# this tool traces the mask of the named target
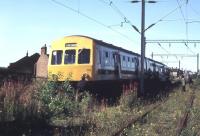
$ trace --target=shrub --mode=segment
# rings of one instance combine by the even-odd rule
[[[63,115],[68,116],[75,116],[79,115],[87,110],[89,101],[90,100],[89,95],[88,93],[84,92],[78,95],[81,96],[81,100],[80,101],[76,100],[76,90],[70,85],[69,80],[64,81],[66,82],[48,81],[41,87],[41,88],[38,95],[39,96],[39,100],[41,101],[44,108],[43,109],[43,113],[48,117]]]

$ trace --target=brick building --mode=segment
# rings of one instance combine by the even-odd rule
[[[9,78],[11,78],[15,80],[21,80],[30,79],[34,77],[35,77],[36,72],[35,67],[35,65],[38,60],[40,56],[38,53],[36,53],[30,56],[29,57],[27,52],[26,56],[17,61],[13,63],[10,63],[9,67],[8,65],[8,72],[9,70],[8,77]]]
[[[47,76],[48,70],[47,72],[48,64],[48,58],[47,49],[46,45],[41,48],[41,54],[37,53],[34,54],[30,56],[29,57],[28,52],[25,54],[27,55],[15,62],[11,63],[10,64],[7,68],[1,67],[0,68],[0,86],[2,82],[10,80],[19,81],[31,81],[33,77],[34,78],[47,78]]]

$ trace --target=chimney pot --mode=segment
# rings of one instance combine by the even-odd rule
[[[42,47],[41,48],[41,55],[46,55],[47,53],[47,49],[46,44]]]

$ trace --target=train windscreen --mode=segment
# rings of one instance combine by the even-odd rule
[[[62,57],[63,51],[61,50],[56,50],[52,52],[51,64],[53,65],[57,65],[62,63]]]
[[[76,51],[74,50],[66,50],[65,53],[64,64],[74,64],[75,62],[76,55]]]

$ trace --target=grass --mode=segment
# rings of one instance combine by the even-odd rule
[[[163,100],[151,102],[149,101],[144,101],[137,98],[135,92],[130,92],[123,95],[121,97],[119,100],[119,104],[114,106],[109,106],[103,102],[99,104],[94,103],[95,100],[91,99],[90,100],[86,97],[77,103],[78,105],[78,112],[76,112],[77,109],[73,109],[74,106],[70,103],[76,100],[73,94],[70,98],[71,102],[69,103],[72,107],[70,110],[75,110],[74,114],[75,113],[79,113],[70,115],[62,113],[58,115],[53,113],[49,121],[50,121],[50,125],[57,127],[66,127],[61,130],[59,130],[57,134],[62,133],[63,135],[67,134],[97,136],[108,136],[112,135],[119,130],[124,126],[129,123],[130,120],[136,118],[146,112],[150,108]],[[19,119],[24,120],[28,118],[30,119],[35,117],[47,119],[42,113],[44,112],[48,112],[43,106],[41,99],[38,98],[38,92],[40,95],[42,85],[44,88],[45,83],[38,82],[34,82],[28,85],[18,84],[13,83],[5,85],[0,88],[0,122],[7,121],[11,121]],[[123,131],[123,135],[138,135],[157,136],[161,135],[166,136],[171,135],[175,135],[178,121],[185,109],[185,103],[190,92],[189,91],[181,92],[181,88],[176,88],[168,97],[163,99],[167,99],[160,107],[156,109],[141,120]],[[187,128],[185,128],[182,134],[183,135],[191,134],[192,135],[197,133],[200,128],[199,122],[200,118],[200,112],[199,108],[200,104],[200,92],[196,91],[197,97],[194,102],[194,106],[191,111],[191,115],[189,118],[189,122]],[[66,108],[66,104],[58,103],[54,98],[54,104],[50,101],[45,105],[53,104],[53,109],[50,109],[52,113],[56,108],[59,108],[55,105],[59,104],[59,106]],[[49,98],[55,96],[56,100],[59,95],[61,94],[57,93],[52,95],[45,94],[45,99],[47,95]],[[45,91],[44,89],[52,89],[52,86],[50,86],[42,89]],[[200,84],[199,80],[196,84],[197,87],[199,83]],[[187,91],[191,89],[187,87]],[[60,98],[57,100],[65,100]],[[88,105],[88,102],[93,103]],[[51,108],[51,105],[47,108]]]
[[[105,136],[109,136],[114,134],[118,131],[124,126],[128,126],[126,125],[129,124],[130,120],[138,118],[151,108],[151,107],[160,102],[160,101],[152,103],[153,102],[147,101],[143,101],[137,98],[134,92],[131,92],[131,93],[124,95],[122,95],[119,101],[120,101],[120,104],[116,106],[102,108],[104,109],[100,111],[96,110],[90,113],[90,123],[94,124],[85,135]]]
[[[31,118],[37,116],[39,116],[40,110],[41,109],[40,104],[37,100],[36,94],[40,85],[39,83],[35,82],[36,83],[27,84],[11,82],[5,82],[3,86],[0,87],[0,122],[7,122],[17,120],[17,119],[22,120],[27,118]]]
[[[184,111],[186,106],[185,107],[185,103],[187,100],[187,96],[189,95],[189,91],[183,92],[180,91],[180,88],[174,90],[174,92],[169,95],[168,100],[164,103],[158,108],[149,114],[144,119],[137,123],[133,125],[132,126],[130,129],[125,130],[125,132],[124,133],[128,135],[136,135],[141,136],[139,135],[146,136],[161,136],[159,135],[165,136],[174,135],[176,134],[176,130],[179,119]]]
[[[195,88],[196,86],[195,93],[195,98],[193,104],[193,106],[190,111],[190,115],[187,122],[187,127],[182,131],[181,135],[184,136],[190,135],[191,136],[200,135],[200,82],[198,79],[197,81],[194,85]]]

